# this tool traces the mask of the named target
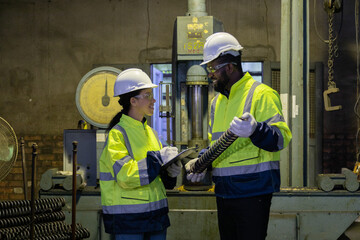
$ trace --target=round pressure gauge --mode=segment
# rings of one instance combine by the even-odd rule
[[[119,98],[117,97],[113,97],[114,93],[114,84],[117,77],[121,70],[113,67],[104,66],[93,69],[85,75],[84,75],[78,85],[76,93],[76,105],[82,117],[89,123],[100,128],[106,128],[112,119],[121,109],[121,107],[118,102]]]

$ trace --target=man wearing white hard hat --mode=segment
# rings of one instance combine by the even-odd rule
[[[233,35],[223,32],[219,32],[208,37],[204,46],[202,65],[207,65],[208,76],[212,81],[215,89],[218,93],[212,100],[210,110],[209,139],[213,145],[227,129],[239,137],[212,163],[211,169],[213,180],[215,184],[215,192],[217,203],[219,229],[221,240],[227,240],[241,239],[248,240],[262,240],[266,238],[272,194],[280,190],[280,151],[288,145],[292,137],[291,132],[283,118],[281,102],[278,93],[271,88],[254,80],[249,73],[243,73],[241,62],[242,47]],[[202,173],[189,173],[186,177],[192,182],[201,181],[206,174]],[[198,159],[193,159],[186,164],[185,168],[188,172]]]
[[[124,71],[119,74],[114,85],[114,96],[120,96],[119,104],[123,107],[120,113],[116,115],[109,125],[109,132],[105,147],[100,158],[100,176],[101,198],[105,231],[115,236],[115,240],[123,240],[143,239],[166,240],[166,231],[170,224],[168,214],[168,206],[165,188],[173,188],[176,183],[176,177],[181,171],[181,163],[177,162],[170,165],[165,172],[161,171],[161,167],[178,154],[178,149],[174,147],[162,147],[156,132],[147,123],[145,116],[153,115],[155,100],[153,96],[153,88],[156,88],[146,73],[139,69],[133,68]]]

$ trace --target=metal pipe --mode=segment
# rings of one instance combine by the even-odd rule
[[[77,141],[73,141],[73,162],[72,181],[72,240],[75,240],[76,238],[76,234],[75,236],[76,230],[76,190],[77,192],[76,186],[76,182],[77,178],[76,174],[77,162],[77,146],[78,142]]]
[[[37,145],[35,142],[32,146],[33,151],[32,154],[32,171],[31,190],[31,208],[30,227],[30,239],[33,240],[35,236],[34,235],[34,231],[35,213],[35,194],[36,176],[36,165],[37,149]]]
[[[208,15],[206,11],[206,0],[188,0],[188,12],[185,14],[188,16],[195,16],[197,17],[206,16]]]
[[[188,69],[187,73],[186,84],[188,87],[188,91],[190,95],[191,112],[191,116],[190,118],[192,122],[191,129],[192,136],[189,142],[189,146],[198,146],[205,147],[204,144],[206,140],[203,139],[203,128],[204,128],[203,124],[204,112],[203,113],[205,103],[205,99],[207,87],[209,83],[208,82],[207,74],[204,68],[199,65],[193,65]]]
[[[24,145],[25,145],[24,139],[22,136],[20,140],[21,142],[21,147],[22,159],[22,163],[23,179],[23,187],[24,195],[24,199],[27,200],[27,181],[26,168],[25,153],[25,149]]]
[[[192,138],[197,138],[202,139],[203,135],[203,125],[202,127],[203,120],[202,116],[203,110],[203,100],[201,92],[201,85],[193,85],[195,86],[191,86],[191,93],[192,113]]]
[[[166,118],[167,134],[167,140],[168,144],[171,144],[170,129],[171,129],[170,122],[170,112],[168,111],[166,112],[166,116],[167,120]],[[167,107],[170,106],[170,86],[168,85],[166,85],[166,105]],[[160,94],[160,98],[162,98],[161,96]]]

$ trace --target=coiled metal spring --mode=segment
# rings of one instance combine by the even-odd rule
[[[233,133],[228,129],[227,130],[227,131],[223,133],[219,139],[197,160],[190,171],[190,172],[195,173],[201,173],[219,156],[239,137]]]
[[[50,223],[44,223],[35,225],[35,235],[36,239],[40,239],[47,240],[71,239],[72,230],[71,229],[71,225],[67,225],[63,222],[52,222]],[[30,231],[28,229],[24,229],[20,227],[10,228],[0,229],[0,239],[28,239],[30,235]],[[76,224],[75,238],[77,239],[90,238],[90,232],[80,224]]]
[[[35,200],[34,208],[36,213],[33,220],[35,224],[34,227],[34,235],[36,240],[63,240],[72,239],[72,230],[71,225],[64,224],[65,214],[62,209],[65,205],[65,198],[45,198]],[[25,200],[18,200],[14,201],[0,201],[0,239],[7,239],[16,240],[29,239],[30,235],[31,213],[31,201]],[[77,239],[90,238],[90,232],[79,224],[76,224],[75,237]]]
[[[12,217],[25,216],[30,214],[31,212],[31,204],[30,200],[17,200],[15,201],[1,201],[0,204],[0,219],[5,218]],[[35,213],[42,213],[60,211],[65,204],[65,199],[63,198],[45,198],[43,199],[39,199],[35,200]]]
[[[31,220],[30,216],[19,216],[21,217],[17,217],[0,219],[0,228],[5,228],[24,225],[29,224]],[[60,221],[65,220],[65,216],[64,212],[60,211],[56,212],[48,213],[37,215],[35,215],[35,219],[34,222],[37,223],[41,223],[55,221]]]

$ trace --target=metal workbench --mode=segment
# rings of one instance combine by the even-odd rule
[[[352,193],[344,190],[336,190],[329,192],[325,192],[317,189],[303,188],[283,188],[280,193],[275,193],[272,202],[270,219],[267,240],[277,240],[281,239],[292,240],[305,240],[317,239],[336,240],[358,217],[360,213],[360,191]],[[213,192],[197,191],[180,192],[175,190],[167,191],[170,213],[169,213],[171,225],[168,229],[168,240],[214,240],[219,239],[217,224],[216,200]],[[110,235],[105,233],[102,221],[100,197],[100,189],[95,187],[88,187],[77,193],[77,213],[76,222],[81,224],[89,230],[91,234],[90,239],[111,239]],[[41,190],[40,195],[41,198],[63,196],[66,201],[66,205],[63,210],[66,215],[66,222],[70,223],[71,219],[71,191],[67,191],[60,189],[54,189],[46,192]]]

